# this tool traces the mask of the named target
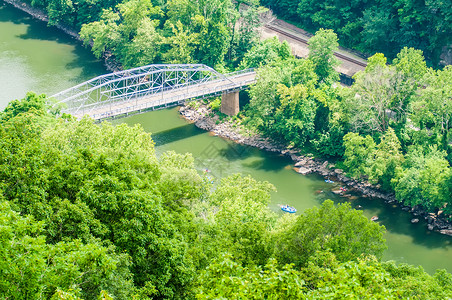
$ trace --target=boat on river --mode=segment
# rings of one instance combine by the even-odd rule
[[[283,205],[282,207],[281,205],[281,210],[282,210],[289,213],[295,213],[297,210],[295,208],[288,205]]]

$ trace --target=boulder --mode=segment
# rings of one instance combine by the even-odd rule
[[[312,171],[312,169],[303,167],[299,167],[301,168],[296,169],[296,172],[300,174],[305,175],[310,174]]]
[[[413,223],[414,224],[419,222],[419,219],[417,218],[413,218],[412,220],[411,218],[411,223]]]
[[[433,213],[429,213],[427,217],[426,218],[428,223],[430,224],[434,222],[436,218],[434,214]]]
[[[301,157],[300,157],[295,154],[291,154],[290,156],[293,161],[296,161],[301,160]]]
[[[323,169],[319,170],[318,169],[319,174],[323,176],[328,176],[329,174],[329,172]]]
[[[452,236],[452,229],[445,229],[438,231],[443,234],[445,234],[451,236]]]
[[[304,166],[306,164],[306,160],[304,159],[302,159],[296,163],[295,166],[296,167]]]
[[[343,172],[343,170],[341,169],[336,169],[333,171],[337,174],[342,174]]]

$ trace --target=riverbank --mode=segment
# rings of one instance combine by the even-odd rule
[[[42,21],[48,23],[49,21],[48,15],[41,9],[31,6],[30,4],[15,0],[3,0],[4,2],[9,4],[22,11],[25,12],[34,18]],[[59,24],[54,25],[54,26],[68,35],[76,39],[81,40],[80,37],[77,32],[67,26]]]
[[[198,127],[212,132],[218,135],[235,141],[239,143],[278,153],[289,156],[293,161],[297,172],[305,175],[314,172],[334,181],[338,181],[342,182],[349,187],[369,197],[381,199],[388,203],[396,203],[394,195],[382,193],[378,187],[364,181],[357,181],[344,175],[342,170],[337,168],[328,162],[320,159],[309,156],[301,155],[299,149],[288,149],[283,145],[276,144],[268,139],[251,132],[247,132],[242,128],[238,127],[234,127],[235,124],[227,122],[221,122],[217,116],[212,118],[208,117],[210,113],[207,107],[201,107],[196,110],[189,108],[184,108],[180,111],[187,116],[185,117],[195,122]],[[421,217],[425,218],[428,222],[428,229],[438,231],[444,234],[452,235],[452,225],[445,221],[441,212],[436,214],[424,212],[416,208],[401,206],[401,209],[409,211],[414,215],[412,222],[414,223]],[[16,0],[5,0],[5,2],[10,4],[19,9],[42,21],[48,22],[48,18],[42,10],[33,7]],[[73,30],[63,25],[57,25],[56,27],[79,41],[80,39],[79,35]],[[104,58],[105,63],[113,61],[112,56],[107,54]],[[108,69],[114,71],[117,66],[105,64]],[[341,189],[334,192],[342,193]]]
[[[236,122],[228,120],[222,121],[218,115],[212,112],[210,108],[206,105],[194,106],[187,105],[180,108],[179,112],[185,119],[194,123],[198,128],[209,131],[218,136],[229,139],[235,142],[268,151],[275,152],[285,155],[291,158],[294,164],[294,170],[302,175],[306,175],[312,173],[316,173],[322,176],[327,180],[342,182],[346,187],[346,191],[340,190],[334,190],[333,193],[340,193],[345,197],[349,191],[355,191],[367,197],[378,199],[390,204],[397,204],[402,210],[410,212],[413,216],[411,223],[417,223],[421,217],[426,220],[428,229],[447,235],[452,236],[452,224],[446,221],[441,210],[437,213],[428,213],[416,207],[410,207],[400,204],[395,198],[394,194],[385,193],[380,190],[378,185],[373,185],[366,181],[356,180],[345,175],[344,171],[326,160],[306,155],[301,155],[301,150],[293,148],[289,149],[284,145],[275,142],[268,138],[264,137],[259,134],[248,130]]]
[[[28,14],[32,17],[38,20],[48,23],[49,21],[48,15],[40,8],[34,7],[27,3],[21,1],[15,0],[2,0],[6,3],[9,4],[18,9]],[[109,52],[105,52],[102,57],[102,59],[107,70],[113,72],[117,71],[122,70],[121,66]],[[83,41],[77,31],[70,27],[64,24],[55,24],[54,27],[71,37],[83,43]]]

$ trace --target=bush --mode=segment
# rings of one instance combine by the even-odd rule
[[[221,98],[218,97],[216,98],[208,104],[208,106],[211,110],[215,111],[219,111],[221,106]]]

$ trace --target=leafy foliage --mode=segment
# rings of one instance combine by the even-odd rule
[[[413,149],[407,156],[407,161],[403,168],[399,168],[396,176],[393,181],[397,198],[406,204],[411,206],[420,205],[433,212],[437,208],[441,208],[446,205],[451,196],[449,186],[452,174],[450,170],[449,163],[445,158],[445,152],[439,150],[432,146],[427,153],[417,149]],[[448,213],[450,208],[446,206]]]
[[[262,52],[272,56],[264,59],[269,64],[258,69],[258,81],[250,90],[250,102],[247,108],[248,123],[273,138],[293,146],[301,147],[312,141],[319,148],[328,147],[334,151],[324,154],[333,156],[342,152],[341,145],[338,150],[332,143],[333,140],[342,139],[343,133],[341,122],[337,117],[331,115],[331,108],[338,106],[337,95],[333,84],[338,78],[338,73],[334,70],[335,62],[333,52],[337,45],[328,46],[328,43],[336,40],[335,34],[330,31],[319,31],[317,35],[312,38],[312,50],[311,55],[308,59],[296,60],[292,56],[275,54],[286,47],[282,43],[279,49],[274,45],[270,51]],[[329,136],[328,128],[338,128],[334,135]],[[244,60],[244,64],[249,62],[247,54]],[[248,55],[255,55],[252,48]],[[276,40],[269,43],[274,44]]]
[[[289,45],[286,41],[282,43],[280,43],[276,36],[272,38],[267,39],[256,44],[250,49],[246,52],[243,59],[241,63],[241,68],[255,68],[265,64],[270,64],[288,59],[291,55],[291,50]]]
[[[292,265],[285,265],[280,268],[275,260],[270,260],[264,267],[244,267],[225,256],[211,264],[199,277],[199,285],[196,296],[197,299],[341,299],[348,298],[371,299],[423,299],[427,298],[438,299],[447,298],[450,291],[449,283],[452,277],[440,270],[433,276],[429,275],[419,268],[403,264],[397,265],[393,262],[380,263],[372,257],[361,258],[356,261],[338,262],[332,253],[319,253],[309,265],[300,269],[296,268]]]
[[[448,47],[452,41],[452,9],[446,2],[437,0],[427,1],[406,0],[402,1],[377,1],[373,0],[340,2],[331,0],[322,1],[310,0],[262,0],[261,3],[271,9],[280,17],[299,23],[302,27],[314,32],[322,28],[331,29],[338,33],[339,38],[344,45],[371,54],[381,52],[393,59],[399,51],[405,47],[411,47],[422,50],[433,64],[438,65],[443,47]]]
[[[82,297],[91,299],[102,293],[107,293],[114,296],[118,299],[127,299],[132,295],[133,287],[129,269],[130,259],[127,254],[116,254],[113,246],[105,247],[95,240],[91,243],[84,244],[78,240],[67,241],[54,244],[47,244],[43,233],[45,229],[43,222],[39,222],[30,216],[23,217],[12,210],[10,204],[2,199],[0,203],[0,224],[1,228],[0,255],[1,260],[0,277],[0,291],[3,296],[18,299],[41,298],[49,299],[53,296],[64,293],[74,298]]]
[[[451,279],[450,274],[441,272],[433,278],[417,269],[401,271],[398,266],[381,263],[374,259],[361,259],[362,254],[380,256],[385,246],[382,236],[384,228],[368,220],[345,204],[336,206],[330,201],[299,216],[286,216],[278,220],[268,207],[273,186],[266,182],[259,182],[248,176],[233,175],[223,179],[215,188],[196,171],[191,155],[168,152],[156,159],[151,138],[138,126],[95,124],[90,119],[74,120],[69,117],[59,118],[48,114],[37,96],[30,93],[25,99],[15,102],[5,110],[0,121],[1,147],[0,181],[1,187],[0,212],[0,291],[11,298],[76,299],[128,299],[132,298],[175,299],[247,298],[251,299],[274,298],[302,298],[323,295],[385,295],[418,293],[427,296],[447,294]],[[374,150],[386,153],[398,150],[394,132],[389,132]],[[292,87],[280,86],[284,93],[306,93],[305,78]],[[413,290],[408,281],[426,280],[435,288],[430,290],[417,282]],[[428,197],[434,199],[435,189],[427,189]],[[438,164],[436,160],[426,164],[427,168]]]
[[[164,1],[160,2],[147,0],[132,0],[119,3],[115,6],[105,6],[103,11],[98,20],[82,24],[80,34],[86,45],[92,45],[93,53],[98,57],[111,53],[119,60],[124,67],[134,67],[154,63],[203,63],[221,70],[227,66],[233,68],[238,65],[249,48],[253,47],[257,40],[255,29],[260,23],[257,13],[261,10],[257,4],[250,3],[249,9],[241,9],[239,1],[235,7],[230,0],[203,1],[193,2],[181,0]]]
[[[330,84],[339,80],[339,74],[333,69],[339,65],[339,61],[335,58],[334,53],[338,48],[337,35],[331,30],[320,29],[309,41],[309,59],[314,63],[315,67],[315,73],[319,76],[319,81],[323,81]]]
[[[450,294],[451,275],[441,270],[433,277],[414,267],[378,262],[385,247],[383,236],[384,228],[370,221],[346,204],[335,206],[329,201],[298,216],[288,216],[278,219],[268,208],[272,185],[235,174],[225,178],[215,187],[197,172],[192,155],[167,152],[157,159],[151,137],[138,126],[95,124],[89,119],[77,121],[69,116],[58,118],[48,112],[46,96],[29,93],[24,99],[13,101],[0,115],[0,265],[0,292],[10,298],[85,299],[192,299],[235,298],[240,299],[355,298],[444,298]],[[292,147],[314,146],[322,155],[342,158],[349,174],[369,180],[395,192],[398,200],[410,205],[420,205],[431,211],[439,209],[451,214],[450,196],[449,137],[450,68],[438,71],[428,69],[420,51],[405,47],[389,66],[382,53],[372,56],[365,71],[357,75],[354,86],[347,90],[338,86],[333,51],[338,47],[336,34],[331,30],[319,30],[310,42],[310,58],[303,60],[294,59],[287,44],[273,39],[258,43],[253,31],[258,24],[259,4],[251,0],[249,10],[240,9],[243,1],[195,1],[177,0],[165,1],[131,0],[120,2],[34,2],[48,9],[52,24],[66,22],[81,28],[81,36],[98,57],[113,54],[127,67],[157,62],[203,62],[219,68],[258,67],[258,81],[250,90],[251,100],[245,113],[248,124]],[[362,19],[353,20],[352,16],[360,13],[351,3],[338,12],[333,4],[310,16],[312,26],[327,23],[325,27],[340,28],[339,35],[350,35],[352,42],[359,43],[359,29],[363,26],[365,35],[383,36],[399,25],[388,12],[365,9]],[[390,7],[403,7],[401,24],[414,35],[417,31],[410,28],[409,12],[422,5],[399,1]],[[319,3],[282,1],[281,5],[301,15],[319,7]],[[373,47],[374,40],[370,39],[364,47]],[[339,17],[347,14],[347,23]],[[389,40],[388,47],[397,43]]]
[[[385,228],[379,225],[368,221],[368,219],[362,215],[362,212],[352,209],[348,203],[336,205],[331,201],[327,199],[320,208],[313,208],[305,211],[297,218],[296,222],[289,226],[284,235],[278,234],[276,237],[275,256],[281,264],[293,263],[297,266],[306,266],[310,260],[316,253],[325,251],[333,253],[339,261],[344,262],[356,259],[362,255],[372,255],[380,257],[385,249],[383,235]]]

